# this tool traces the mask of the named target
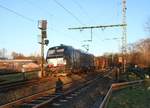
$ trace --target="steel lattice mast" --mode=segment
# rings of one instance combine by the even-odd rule
[[[126,68],[127,58],[126,56],[127,52],[127,31],[126,26],[122,26],[122,47],[123,61],[123,72],[126,72]],[[124,25],[128,24],[126,22],[126,8],[127,10],[126,5],[126,0],[122,0],[122,24],[126,24]]]

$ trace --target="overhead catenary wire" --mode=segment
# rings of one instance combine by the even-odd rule
[[[50,28],[50,29],[60,35],[62,35],[66,37],[67,40],[69,38],[70,39],[77,44],[79,44],[80,40],[77,39],[79,38],[70,37],[69,35],[71,34],[65,33],[64,32],[64,31],[52,28]],[[66,44],[65,42],[64,44]],[[75,46],[74,45],[74,47],[75,47]]]
[[[120,21],[120,17],[121,13],[120,15],[121,11],[120,9],[121,7],[121,1],[120,0],[116,0],[116,14],[115,12],[117,19],[116,17],[117,21]]]
[[[35,3],[32,2],[34,1],[26,0],[22,0],[25,2],[29,4],[30,5],[31,5],[36,8],[42,12],[44,12],[49,15],[52,16],[54,15],[48,11],[45,11],[48,9],[45,9],[45,8],[35,4]]]
[[[65,36],[66,38],[69,38],[74,41],[77,40],[78,41],[76,38],[73,37],[70,37],[68,33],[64,33],[64,31],[61,30],[55,29],[54,28],[50,28],[50,30],[55,31],[57,33],[62,35]],[[67,37],[66,37],[67,36]]]
[[[83,24],[78,17],[74,15],[71,11],[66,8],[60,3],[56,0],[53,0],[54,2],[62,8],[69,14],[78,22],[82,25],[83,25]],[[60,32],[60,31],[59,30],[59,32]]]
[[[87,12],[83,7],[81,4],[78,4],[80,3],[75,0],[72,0],[80,9],[84,14],[84,16],[85,14],[90,22],[92,21],[92,20]]]
[[[4,6],[0,4],[0,8],[1,8],[10,12],[22,18],[31,22],[32,22],[36,21],[26,16],[15,11],[11,9],[9,9],[9,8]]]
[[[60,3],[56,0],[53,0],[54,2],[62,8],[69,14],[77,21],[82,25],[84,24],[79,20],[79,18],[78,17],[74,15],[71,11],[66,8]]]
[[[67,35],[70,36],[68,34],[64,33],[64,32],[57,29],[55,29],[51,27],[50,28],[51,30],[56,32],[57,33],[58,33],[65,36]],[[39,7],[37,6],[39,5],[36,5],[32,2],[29,0],[25,0],[25,2],[31,5],[32,5],[37,8],[43,9],[45,8]],[[71,40],[78,40],[73,37],[70,37]],[[45,13],[47,12],[45,11],[44,11]],[[51,15],[52,15],[52,14],[51,13]],[[67,36],[67,38],[68,38],[68,37]]]

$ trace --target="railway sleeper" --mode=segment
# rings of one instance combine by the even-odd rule
[[[58,107],[62,105],[59,103],[53,103],[52,106],[55,106]]]
[[[63,106],[63,104],[67,102],[72,100],[73,98],[82,93],[84,93],[94,84],[88,83],[83,86],[81,86],[77,89],[70,90],[66,93],[62,94],[53,94],[46,96],[44,96],[32,101],[29,103],[25,103],[21,105],[21,108],[37,108],[45,104],[50,104],[50,106],[55,106],[55,107],[59,106]]]
[[[66,96],[65,98],[69,100],[74,98],[70,96]]]
[[[29,103],[33,104],[31,103],[35,104],[39,104],[45,101],[46,100],[40,100],[36,99],[38,100],[33,100]]]
[[[67,105],[69,101],[73,100],[72,99],[71,97],[71,100],[70,99],[69,97],[69,99],[63,98],[65,99],[60,99],[54,102],[49,105],[50,107],[51,108],[62,108],[62,105],[63,107],[66,103]]]
[[[79,95],[76,93],[72,93],[71,96],[75,97],[75,96]]]
[[[63,102],[64,103],[69,101],[65,99],[64,99],[60,99],[59,102]]]
[[[54,101],[51,105],[52,106],[56,107],[61,106],[65,103],[69,102],[71,100],[69,99],[73,99],[68,96],[69,98],[64,97],[64,98]]]
[[[63,106],[65,106],[65,104],[73,100],[73,98],[77,97],[80,94],[86,91],[86,90],[89,89],[89,86],[91,86],[90,84],[89,86],[86,85],[86,86],[78,90],[73,92],[73,93],[71,93],[65,96],[64,96],[64,99],[55,100],[55,102],[51,104],[51,107],[53,107],[53,108],[59,108],[61,106],[61,108],[63,108]],[[65,108],[65,107],[64,108]]]
[[[86,89],[82,88],[78,90],[71,93],[69,93],[65,95],[60,99],[57,99],[52,102],[50,106],[54,108],[56,107],[56,108],[61,106],[62,108],[63,106],[63,105],[69,102],[70,101],[72,101],[74,97],[76,97],[81,93],[86,90],[88,89]]]
[[[69,105],[73,103],[69,101],[73,101],[74,99],[77,100],[75,99],[77,95],[82,94],[82,95],[87,94],[89,93],[87,93],[88,91],[88,90],[90,87],[93,88],[94,84],[89,84],[89,85],[82,87],[84,88],[78,89],[78,90],[73,92],[73,93],[70,94],[65,96],[65,99],[69,100],[66,102],[56,101],[54,102],[59,104],[59,106],[56,106],[51,104],[50,106],[52,106],[52,108],[61,108],[59,107],[64,108],[66,108],[66,106],[67,104],[67,108],[70,108],[69,107]],[[86,97],[89,98],[90,101],[90,99],[94,101],[88,104],[91,105],[95,108],[99,106],[99,104],[103,99],[105,95],[103,94],[105,93],[101,93],[101,90],[99,90],[96,92],[100,95],[95,99],[99,100],[97,102],[94,98],[93,100],[93,97],[90,96]],[[71,97],[73,98],[66,98],[68,97],[72,96]],[[75,95],[75,96],[72,95],[76,94]],[[77,99],[78,101],[78,98]]]
[[[24,103],[18,108],[31,108],[37,104],[29,103]]]
[[[30,102],[26,103],[26,102],[21,105],[20,104],[20,108],[33,108],[33,107],[42,105],[42,104],[47,102],[47,103],[54,99],[55,98],[59,96],[60,95],[47,95],[49,96],[44,96],[37,99],[33,100]]]

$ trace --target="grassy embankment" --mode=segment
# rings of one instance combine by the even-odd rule
[[[137,86],[128,88],[115,92],[113,92],[113,94],[108,105],[108,108],[150,108],[150,79],[147,79],[141,86]]]

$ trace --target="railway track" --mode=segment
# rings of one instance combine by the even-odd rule
[[[18,88],[20,88],[26,86],[35,85],[41,83],[43,83],[49,79],[48,77],[46,78],[39,79],[41,78],[37,79],[29,80],[24,80],[10,83],[6,84],[0,84],[0,92],[5,92],[10,90],[14,90]]]
[[[4,105],[0,106],[0,108],[11,108],[18,107],[19,104],[19,108],[21,107],[22,108],[46,108],[50,106],[55,108],[56,107],[61,105],[64,106],[65,104],[65,107],[63,108],[67,108],[66,105],[66,103],[73,99],[74,98],[75,98],[85,93],[88,89],[93,88],[94,88],[93,85],[97,84],[103,79],[102,76],[97,76],[97,78],[95,79],[89,79],[85,81],[81,84],[78,83],[74,84],[71,82],[65,84],[64,87],[64,93],[62,94],[58,94],[50,93],[50,91],[46,91],[45,93],[38,93],[31,96],[25,97],[21,99],[17,100],[13,102],[8,103]],[[106,83],[103,82],[104,86]],[[51,88],[52,91],[52,89],[54,90],[55,88]],[[68,108],[70,108],[69,106]]]
[[[40,91],[35,94],[34,94],[20,98],[19,98],[15,100],[10,101],[6,103],[6,102],[3,104],[1,104],[0,108],[12,108],[12,107],[14,108],[14,105],[17,105],[22,103],[23,102],[28,102],[29,100],[33,101],[32,100],[39,98],[37,97],[42,97],[49,94],[49,93],[53,93],[50,91],[54,91],[55,88],[49,87],[51,88],[44,90],[46,91]],[[37,82],[35,80],[35,84],[30,82],[27,83],[26,81],[27,85],[24,84],[24,82],[18,83],[19,84],[13,83],[11,84],[13,85],[6,85],[2,86],[4,87],[2,91],[3,91],[4,91],[4,94],[6,90],[12,90],[12,92],[16,89],[14,88],[19,88],[24,87],[31,84],[31,85],[35,85],[37,83],[39,82]],[[72,84],[72,82],[65,83],[64,89],[66,90],[64,91],[67,91],[74,88],[76,86],[80,84],[78,83],[82,83],[80,82],[84,83],[88,80],[92,79],[91,75],[89,75],[90,77],[82,79],[79,79],[82,81],[75,81],[75,80],[73,81],[77,83],[76,84]],[[44,83],[44,79],[41,81],[40,80],[39,83],[42,82],[43,81]],[[94,77],[98,75],[96,73],[96,75]],[[101,76],[100,74],[99,76]],[[0,92],[2,93],[3,93],[3,92]]]
[[[26,86],[35,85],[37,84],[45,81],[45,79],[49,79],[47,78],[41,78],[43,79],[39,78],[35,78],[37,79],[25,80],[20,80],[22,81],[18,80],[20,81],[11,82],[4,84],[6,83],[2,84],[0,82],[0,92],[6,92],[6,91],[15,89]],[[106,72],[104,73],[109,73],[107,72]],[[101,75],[103,75],[102,73]]]
[[[5,84],[0,84],[0,93],[3,92],[5,92],[11,90],[15,90],[15,89],[27,86],[37,85],[37,84],[46,82],[47,80],[51,80],[54,78],[50,77],[46,77],[44,78],[38,78],[30,80],[25,80],[13,82]]]
[[[74,106],[68,106],[69,101],[71,101],[78,96],[83,94],[89,90],[87,89],[93,88],[93,87],[96,83],[100,83],[100,81],[105,82],[101,80],[103,80],[103,78],[98,77],[92,80],[86,81],[86,83],[82,84],[79,86],[74,88],[74,87],[68,90],[67,90],[62,94],[51,94],[41,97],[40,97],[29,102],[26,102],[24,103],[19,107],[24,108],[46,108],[50,107],[53,108],[57,107],[64,108],[70,108]],[[98,95],[102,95],[101,98],[102,101],[104,94],[100,94]],[[105,84],[108,83],[107,81]],[[103,85],[104,87],[104,82]]]
[[[97,108],[101,103],[101,107],[99,108],[103,108],[102,106],[106,104],[105,101],[107,102],[107,97],[110,97],[112,91],[112,87],[113,87],[114,90],[116,86],[112,85],[114,86],[109,86],[110,88],[104,86],[108,86],[107,84],[111,83],[110,82],[105,80],[102,80],[106,78],[103,78],[102,75],[98,76],[97,77],[97,78],[91,80],[91,79],[85,81],[81,84],[77,83],[78,84],[73,84],[72,82],[66,83],[64,86],[64,93],[62,94],[58,94],[50,93],[49,90],[45,92],[48,92],[46,93],[38,93],[34,95],[23,98],[7,104],[0,106],[0,108],[14,108],[14,106],[15,104],[17,108],[19,104],[19,108],[49,108],[47,107],[56,108],[58,107],[63,108],[72,108],[74,107],[72,103],[73,103],[73,100],[83,94],[91,88],[94,88],[93,84],[94,85],[101,82],[101,88],[102,88],[99,94],[99,98],[97,102],[93,103],[93,106],[90,108]],[[16,83],[11,84],[13,85],[6,85],[0,86],[0,91],[1,93],[1,89],[4,88],[2,91],[8,90],[10,89],[14,89],[15,85],[17,87],[25,86],[23,85],[28,82],[19,82],[18,84]],[[116,84],[116,85],[121,87],[118,88],[124,88],[124,85],[128,86],[128,83],[124,83],[122,84]],[[104,77],[108,77],[111,73],[111,71],[106,74],[103,74]],[[43,81],[44,83],[44,79],[38,82],[36,81],[35,80],[35,84]],[[34,80],[32,83],[32,81],[27,83],[30,85],[31,83],[34,84]],[[137,81],[129,83],[131,84],[138,83],[136,82]],[[54,90],[56,88],[51,88],[52,91],[52,89]],[[78,87],[74,87],[78,85],[80,85]],[[67,104],[71,102],[71,105]],[[44,92],[43,90],[42,92]],[[105,90],[105,94],[104,92]],[[80,108],[79,106],[78,108]]]

